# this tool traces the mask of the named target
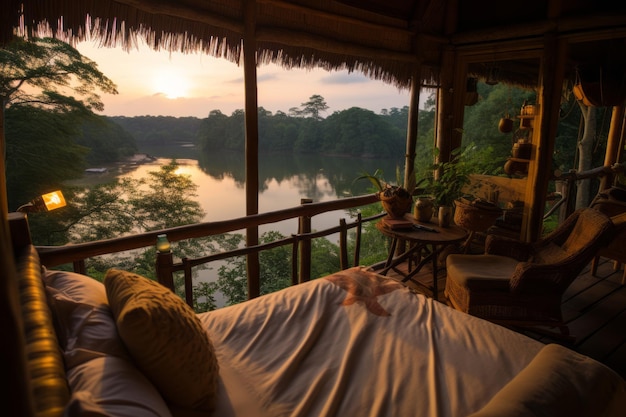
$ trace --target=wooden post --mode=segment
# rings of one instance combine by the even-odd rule
[[[340,269],[343,270],[348,269],[347,243],[347,226],[345,218],[341,218],[340,221]]]
[[[624,123],[625,107],[622,105],[613,107],[610,129],[609,131],[605,156],[604,166],[611,166],[620,160],[620,145],[624,132]],[[599,191],[609,188],[613,183],[615,175],[611,173],[603,177],[602,176]]]
[[[172,254],[169,250],[168,252],[157,252],[156,263],[156,273],[158,282],[171,290],[175,293],[174,283],[172,274],[173,258]]]
[[[245,174],[246,204],[246,216],[258,214],[258,196],[259,184],[258,161],[258,109],[256,59],[256,10],[257,4],[255,0],[247,0],[245,7],[245,33],[243,41],[244,78],[245,88]],[[260,272],[259,253],[255,252],[247,255],[247,272],[248,298],[251,299],[260,296]],[[246,245],[249,247],[258,245],[259,239],[258,226],[246,228]]]
[[[521,239],[530,242],[536,241],[541,235],[543,227],[543,218],[547,196],[548,184],[552,177],[552,161],[554,149],[554,143],[557,131],[563,80],[563,76],[567,47],[567,41],[559,39],[555,34],[547,34],[545,38],[538,92],[538,103],[539,111],[534,121],[533,140],[533,149],[529,166],[527,190],[525,201],[525,215],[522,222]]]
[[[451,151],[453,115],[453,87],[454,65],[455,55],[454,50],[450,47],[443,50],[442,67],[440,85],[437,92],[437,105],[436,133],[435,144],[439,150],[438,161],[449,161]]]
[[[311,270],[311,243],[310,239],[303,239],[300,243],[300,271],[299,276],[300,282],[305,282],[310,280]],[[299,234],[311,233],[311,217],[307,215],[308,216],[300,216],[299,221]],[[302,199],[300,204],[309,204],[313,202],[312,199]]]
[[[419,106],[421,87],[421,60],[415,67],[411,79],[410,101],[407,125],[406,148],[404,178],[404,186],[412,195],[414,191],[416,182],[415,171],[416,144],[418,133]]]

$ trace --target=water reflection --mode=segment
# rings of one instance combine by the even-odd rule
[[[265,212],[283,209],[299,205],[302,198],[309,198],[316,202],[322,202],[371,192],[371,184],[366,181],[353,181],[364,172],[372,172],[381,168],[389,180],[395,179],[396,167],[404,162],[387,159],[367,159],[313,155],[275,154],[261,154],[259,161],[259,212]],[[245,216],[245,164],[243,155],[232,152],[215,152],[205,156],[197,148],[179,145],[143,148],[140,150],[158,158],[153,164],[164,164],[174,157],[184,168],[182,172],[190,175],[194,183],[198,185],[198,199],[206,213],[205,221],[215,221]],[[338,225],[338,217],[346,217],[344,212],[315,216],[313,227],[319,229]],[[138,178],[156,169],[154,165],[150,164],[138,167],[135,171],[125,174]],[[275,229],[285,234],[295,232],[290,225],[289,230],[280,227]]]

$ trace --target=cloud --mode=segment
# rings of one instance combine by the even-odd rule
[[[326,76],[320,78],[320,82],[323,84],[337,85],[338,84],[344,85],[346,84],[367,83],[371,81],[370,79],[360,74],[341,72],[342,73],[337,73]]]

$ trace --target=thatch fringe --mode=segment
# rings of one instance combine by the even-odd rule
[[[13,15],[12,27],[19,27],[15,33],[28,36],[55,36],[75,45],[79,41],[91,40],[101,47],[120,47],[126,50],[136,49],[140,38],[152,49],[188,53],[201,52],[239,64],[242,56],[242,40],[244,36],[244,21],[240,2],[232,1],[201,3],[193,16],[189,14],[189,6],[178,6],[174,3],[162,2],[152,4],[137,0],[127,0],[123,2],[100,0],[83,0],[79,2],[67,0],[47,1],[25,0],[22,10],[19,0],[9,0],[14,10],[21,10]],[[383,26],[371,22],[319,12],[286,3],[266,0],[259,2],[256,35],[258,64],[274,63],[288,69],[321,67],[330,70],[358,71],[373,79],[378,79],[404,89],[409,87],[412,69],[417,63],[417,55],[411,51],[413,36],[404,26],[388,27],[382,32]],[[436,71],[427,69],[425,81],[432,82]],[[8,41],[4,32],[0,43]],[[5,14],[2,21],[12,21]]]

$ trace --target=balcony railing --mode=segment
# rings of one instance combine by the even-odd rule
[[[311,232],[311,219],[316,215],[332,211],[358,208],[377,202],[378,198],[376,194],[367,195],[317,203],[303,200],[301,205],[287,209],[253,215],[222,221],[200,223],[159,230],[111,239],[61,246],[37,246],[42,263],[50,268],[61,265],[72,263],[74,272],[86,273],[85,260],[92,257],[154,246],[158,235],[165,234],[170,242],[207,237],[297,218],[299,222],[298,233],[277,241],[209,255],[195,259],[184,259],[175,263],[171,253],[157,253],[156,274],[159,281],[170,288],[174,289],[173,273],[183,270],[185,278],[185,298],[191,305],[191,268],[206,263],[238,256],[257,254],[262,251],[285,245],[292,245],[292,283],[304,282],[310,279],[311,253],[311,240],[317,238],[339,233],[341,269],[348,267],[347,234],[350,229],[356,228],[356,246],[353,261],[358,264],[361,225],[365,222],[380,218],[381,214],[364,219],[359,215],[354,223],[341,219],[338,226],[321,231]],[[248,288],[259,289],[259,276],[248,276]],[[258,291],[249,291],[249,298],[259,296]]]

